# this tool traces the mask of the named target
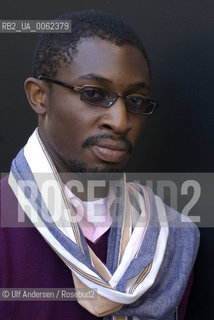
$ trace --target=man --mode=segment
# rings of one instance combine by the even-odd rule
[[[13,162],[10,175],[1,181],[1,217],[3,226],[0,230],[0,260],[1,266],[0,283],[2,288],[68,288],[97,289],[96,299],[86,299],[75,301],[0,301],[0,319],[22,319],[26,317],[33,319],[95,319],[100,316],[109,319],[174,319],[178,314],[177,308],[185,291],[198,248],[199,237],[197,228],[187,219],[183,223],[179,214],[166,206],[148,189],[138,184],[126,182],[123,172],[148,115],[152,114],[157,107],[157,102],[149,96],[151,74],[148,60],[141,42],[131,28],[119,19],[101,12],[92,10],[63,16],[59,18],[72,20],[72,34],[43,34],[37,46],[33,69],[33,76],[25,81],[25,88],[29,103],[38,116],[38,127]],[[90,179],[94,172],[97,185],[97,203],[91,191]],[[20,223],[14,228],[6,228],[8,222],[11,226],[15,220]],[[45,188],[47,182],[50,189]],[[178,319],[182,319],[181,312]]]

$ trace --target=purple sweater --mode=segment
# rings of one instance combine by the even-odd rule
[[[26,218],[26,223],[29,227],[15,228],[0,228],[0,288],[74,288],[71,272],[68,268],[50,247],[41,236],[36,228],[30,227],[31,222]],[[71,320],[74,316],[75,320],[96,319],[101,319],[92,315],[79,305],[77,301],[10,301],[6,302],[0,301],[0,320],[21,320],[25,319],[38,320]],[[10,223],[17,220],[18,202],[7,182],[8,176],[0,181],[0,185],[1,215],[4,224],[5,215],[9,215]],[[107,248],[107,232],[95,244],[88,241],[88,243],[92,249],[101,260],[105,263]]]
[[[49,246],[36,229],[32,225],[27,217],[23,227],[16,227],[10,228],[0,227],[0,288],[74,288],[71,272],[69,269]],[[77,301],[0,301],[0,320],[21,320],[25,319],[38,320],[70,320],[74,318],[77,320],[86,320],[102,319],[92,315],[79,305]],[[12,226],[17,220],[18,204],[17,200],[8,184],[8,176],[0,181],[0,226],[5,226],[5,218]],[[100,259],[105,263],[107,248],[107,232],[95,244],[89,241],[87,241],[91,248]],[[192,280],[192,276],[179,307],[179,320],[183,320]]]

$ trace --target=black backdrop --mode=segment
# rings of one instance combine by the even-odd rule
[[[146,0],[88,1],[84,0],[72,1],[63,0],[41,1],[16,1],[0,0],[0,19],[51,19],[63,13],[68,12],[93,8],[102,10],[118,15],[128,22],[138,32],[144,43],[151,61],[153,77],[152,90],[152,95],[160,101],[160,109],[149,119],[145,130],[129,165],[129,171],[150,172],[212,172],[214,168],[214,149],[213,126],[214,110],[213,106],[214,26],[214,0],[163,0],[159,1]],[[23,88],[23,82],[31,73],[31,66],[34,47],[38,35],[28,34],[0,34],[0,100],[1,104],[0,125],[0,172],[9,171],[11,161],[21,147],[25,144],[26,140],[36,125],[37,121],[27,102]],[[203,229],[201,231],[201,247],[195,269],[195,279],[188,311],[187,319],[214,319],[211,312],[212,302],[211,288],[214,284],[214,265],[213,261],[214,243],[213,229]]]

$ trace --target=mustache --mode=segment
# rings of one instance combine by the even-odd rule
[[[131,142],[124,136],[116,137],[112,135],[108,134],[104,133],[106,134],[97,135],[89,137],[82,142],[81,147],[84,148],[88,148],[92,146],[98,142],[100,140],[110,139],[114,141],[123,141],[126,145],[128,154],[129,153],[131,153],[133,149],[133,146]]]

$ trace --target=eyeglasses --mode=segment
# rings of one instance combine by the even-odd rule
[[[123,98],[126,107],[129,112],[136,114],[144,115],[148,115],[153,114],[154,110],[158,108],[158,104],[156,100],[152,98],[145,96],[141,94],[132,94],[125,96],[120,96],[115,92],[111,90],[104,88],[97,87],[95,86],[85,85],[81,87],[73,85],[69,83],[53,78],[46,76],[41,75],[37,78],[40,80],[44,80],[66,87],[75,91],[80,94],[80,99],[88,104],[93,105],[99,107],[103,107],[107,108],[112,106],[118,98]]]

